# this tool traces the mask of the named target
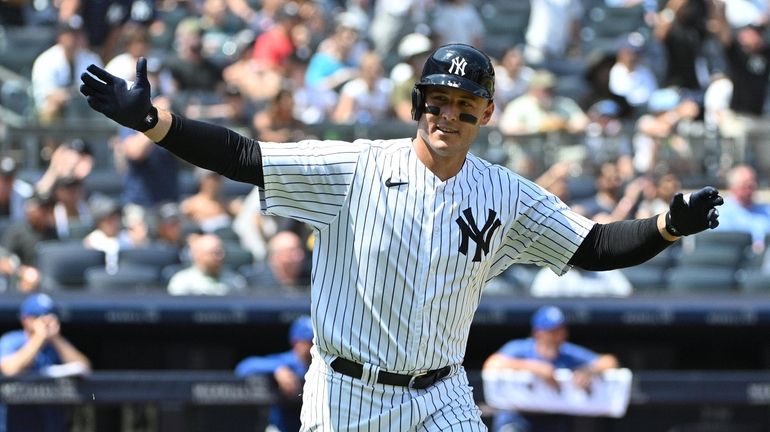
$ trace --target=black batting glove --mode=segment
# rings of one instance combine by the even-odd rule
[[[118,123],[126,127],[142,132],[152,129],[158,123],[158,116],[157,109],[152,106],[150,95],[150,84],[147,78],[147,60],[143,56],[137,61],[136,72],[136,80],[129,89],[126,81],[109,73],[103,69],[93,64],[87,67],[88,73],[81,74],[81,81],[80,92],[85,96],[90,107]]]
[[[684,236],[694,234],[708,229],[712,229],[717,227],[719,223],[718,218],[718,212],[715,207],[723,204],[723,199],[716,188],[708,186],[690,194],[689,198],[686,202],[684,196],[681,192],[675,195],[670,205],[670,208],[666,215],[666,223],[665,228],[670,235],[677,236]]]

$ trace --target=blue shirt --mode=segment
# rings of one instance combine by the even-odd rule
[[[746,232],[751,234],[754,243],[764,243],[765,236],[770,232],[770,206],[763,204],[753,204],[748,207],[741,206],[733,197],[728,197],[724,200],[724,204],[718,208],[719,214],[719,225],[716,229],[722,231]]]
[[[55,407],[31,405],[27,406],[10,406],[0,405],[0,432],[8,431],[61,432],[68,430],[65,413],[62,407]],[[27,343],[28,335],[22,330],[16,330],[5,333],[0,339],[0,359],[16,352]],[[36,356],[27,370],[31,372],[39,372],[46,367],[63,363],[60,356],[50,344],[46,344]]]
[[[153,145],[146,158],[139,160],[126,160],[127,168],[123,178],[123,203],[131,203],[146,207],[151,207],[166,201],[180,201],[180,191],[178,175],[178,160],[172,153],[160,146]],[[118,136],[122,139],[138,132],[127,128],[120,128]]]
[[[272,374],[281,367],[286,366],[300,378],[304,377],[308,370],[308,365],[296,356],[293,351],[291,351],[263,356],[255,356],[249,357],[243,360],[236,366],[235,374],[240,377],[245,377],[253,375]],[[292,432],[299,431],[300,427],[300,405],[293,403],[287,404],[277,404],[271,407],[269,417],[270,423],[282,432]]]
[[[553,359],[545,359],[536,351],[534,338],[518,339],[507,342],[497,353],[510,358],[536,360],[552,364],[556,368],[564,368],[573,370],[592,363],[598,358],[598,354],[586,348],[567,342],[561,344],[557,357]],[[491,431],[499,431],[506,425],[514,424],[522,430],[533,431],[547,430],[556,432],[566,430],[568,426],[565,419],[560,416],[540,416],[526,420],[517,413],[509,411],[499,411],[495,414]]]

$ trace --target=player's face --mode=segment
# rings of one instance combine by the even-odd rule
[[[464,158],[477,135],[479,126],[489,123],[494,107],[488,100],[476,96],[463,90],[441,86],[434,86],[425,88],[425,102],[428,107],[420,122],[418,135],[431,154],[440,158],[456,156]]]

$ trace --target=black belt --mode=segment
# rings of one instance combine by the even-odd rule
[[[415,375],[399,374],[383,371],[378,372],[377,382],[381,384],[400,386],[416,389],[424,389],[429,387],[438,381],[448,376],[451,371],[451,366],[446,366],[442,368]],[[340,373],[357,379],[361,379],[363,372],[363,365],[343,358],[338,357],[329,364],[333,370]]]

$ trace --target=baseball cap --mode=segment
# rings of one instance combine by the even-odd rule
[[[399,56],[403,58],[407,58],[421,54],[425,54],[431,52],[432,48],[431,40],[425,35],[421,33],[410,33],[403,37],[399,43],[397,51]]]
[[[613,100],[609,99],[604,99],[597,102],[589,108],[589,112],[594,113],[600,116],[611,117],[618,117],[621,112],[621,108],[619,104]]]
[[[181,220],[181,213],[178,205],[174,202],[167,202],[160,205],[157,210],[157,217],[159,222],[173,222]]]
[[[15,160],[11,157],[7,156],[0,159],[0,175],[5,176],[11,176],[15,174],[17,167]]]
[[[565,323],[565,317],[561,309],[555,306],[543,306],[536,311],[532,317],[531,324],[533,330],[541,330],[548,331],[563,326]]]
[[[49,314],[56,313],[56,309],[54,301],[49,295],[42,293],[34,293],[25,298],[20,307],[20,317],[35,316],[41,316]]]
[[[289,340],[292,344],[299,341],[306,341],[311,342],[314,334],[311,319],[309,316],[304,315],[294,320],[290,327],[289,334]]]
[[[556,79],[555,75],[551,72],[547,70],[542,69],[536,71],[532,77],[529,84],[530,88],[544,88],[546,89],[555,87],[556,83]]]

